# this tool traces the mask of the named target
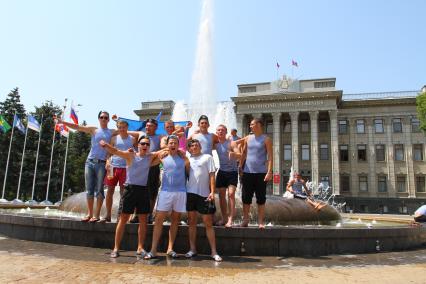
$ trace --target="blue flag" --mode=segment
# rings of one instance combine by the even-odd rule
[[[28,117],[28,128],[29,128],[35,131],[40,132],[40,125],[38,121],[37,122],[36,118],[30,115]]]
[[[25,134],[25,128],[22,122],[19,117],[15,114],[14,116],[13,127],[15,127],[24,134]]]
[[[135,120],[119,117],[118,120],[122,120],[127,122],[128,124],[128,130],[131,131],[145,131],[145,127],[146,123],[145,121],[141,121]],[[164,126],[164,122],[158,121],[158,126],[156,132],[157,135],[167,135],[167,133]],[[188,122],[189,121],[182,121],[178,122],[174,122],[175,126],[179,125],[181,126],[185,126]]]

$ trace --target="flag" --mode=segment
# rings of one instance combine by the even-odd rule
[[[161,118],[162,114],[162,111],[159,111],[161,112],[157,115],[156,119],[158,123],[159,122]]]
[[[276,64],[277,69],[278,68],[280,68],[280,66],[278,62]]]
[[[75,124],[78,124],[78,117],[76,113],[73,105],[71,103],[70,117]]]
[[[0,132],[1,130],[4,134],[5,133],[9,130],[11,129],[11,127],[8,123],[1,114],[0,117]]]
[[[19,117],[15,114],[14,116],[13,127],[19,128],[17,129],[20,130],[24,135],[25,133],[25,128],[22,122]]]
[[[69,137],[69,129],[63,124],[56,124],[55,130],[63,136],[67,138]]]
[[[127,122],[128,124],[128,130],[131,131],[145,131],[145,125],[146,125],[145,121],[141,121],[129,119],[121,117],[118,117],[118,120],[122,120]],[[158,121],[158,126],[156,132],[156,134],[161,135],[167,135],[167,133],[164,126],[164,122]],[[182,125],[182,126],[186,125],[189,121],[181,121],[177,122],[174,122],[175,126],[178,125]]]
[[[37,122],[36,118],[30,115],[28,117],[28,128],[29,128],[35,131],[40,132],[40,125],[38,121]]]
[[[292,66],[298,67],[298,63],[296,61],[292,60]]]

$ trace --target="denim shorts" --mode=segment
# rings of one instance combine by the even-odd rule
[[[92,198],[94,197],[105,198],[104,193],[103,182],[106,174],[105,163],[104,161],[95,161],[87,159],[85,165],[85,183],[87,195],[88,198]]]

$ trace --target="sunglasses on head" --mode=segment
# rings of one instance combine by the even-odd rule
[[[148,142],[140,142],[139,144],[143,146],[150,146],[150,143]]]

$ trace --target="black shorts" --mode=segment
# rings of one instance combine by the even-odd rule
[[[125,185],[124,189],[123,194],[120,201],[119,210],[120,213],[128,214],[132,214],[136,208],[136,214],[148,214],[150,211],[150,207],[149,192],[147,186],[129,185]]]
[[[426,222],[426,215],[421,215],[417,217],[414,217],[414,220],[417,222]]]
[[[266,184],[268,184],[264,180],[266,173],[243,173],[242,178],[242,198],[243,204],[251,204],[254,193],[256,196],[256,202],[258,205],[262,205],[266,203]]]
[[[238,172],[236,171],[228,172],[219,170],[217,173],[216,178],[216,188],[226,188],[230,185],[232,185],[236,187],[238,183]]]
[[[216,208],[214,202],[212,202],[205,200],[208,198],[192,193],[187,193],[187,196],[186,209],[188,212],[192,211],[196,211],[201,214],[213,214],[216,212]]]
[[[155,201],[157,197],[159,188],[160,186],[160,170],[159,165],[154,166],[150,167],[147,183],[147,184],[149,191],[150,196],[150,200]]]

